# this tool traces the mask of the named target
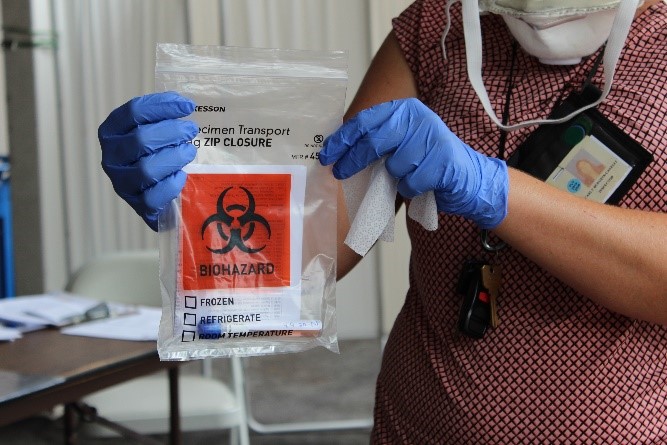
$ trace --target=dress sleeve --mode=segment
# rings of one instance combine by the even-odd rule
[[[410,68],[416,77],[418,70],[418,57],[419,35],[421,12],[424,5],[424,0],[416,0],[410,5],[397,17],[392,20],[392,25],[394,33],[397,39]]]
[[[397,17],[392,20],[393,30],[409,66],[421,92],[427,91],[433,78],[442,76],[442,53],[440,41],[447,22],[446,2],[442,0],[416,0],[410,5]],[[458,34],[458,30],[452,29],[449,34]]]

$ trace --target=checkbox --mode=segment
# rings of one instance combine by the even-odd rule
[[[184,313],[184,320],[183,324],[189,326],[196,326],[196,314],[188,313]]]
[[[196,309],[197,307],[197,297],[195,296],[185,296],[185,308],[192,309]]]
[[[195,331],[183,331],[182,336],[182,342],[191,342],[195,340]]]

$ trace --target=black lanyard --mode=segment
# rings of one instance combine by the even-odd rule
[[[502,115],[502,125],[508,125],[511,99],[514,84],[514,73],[517,55],[518,45],[517,41],[514,39],[512,47],[512,55],[510,69],[508,76],[504,107]],[[500,137],[498,149],[498,159],[503,160],[505,159],[505,148],[508,131],[501,129]]]
[[[508,76],[506,93],[504,107],[502,117],[502,124],[506,126],[509,120],[510,105],[512,93],[514,86],[514,73],[517,56],[518,44],[514,41],[512,47],[512,53],[510,69]],[[581,92],[592,86],[592,80],[599,68],[603,60],[604,50],[604,45],[600,50],[590,70],[581,86]],[[497,252],[506,247],[506,243],[502,241],[492,245],[489,240],[489,230],[483,229],[481,235],[481,242],[484,249],[490,252]],[[506,141],[508,132],[500,128],[500,137],[498,147],[498,159],[505,160],[505,155]]]
[[[502,124],[507,125],[509,118],[511,99],[514,83],[514,73],[518,48],[518,44],[516,40],[514,40],[512,46],[512,53],[510,69],[508,76],[505,100],[502,116]],[[490,252],[497,252],[506,247],[506,243],[502,241],[496,244],[491,244],[489,240],[489,229],[484,229],[481,233],[481,242],[484,249]],[[505,151],[507,135],[507,131],[501,128],[500,131],[500,137],[498,147],[498,153],[497,158],[501,160],[505,160]]]

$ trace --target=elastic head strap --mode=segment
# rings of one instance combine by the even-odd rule
[[[461,1],[462,7],[468,77],[487,114],[498,127],[506,131],[511,131],[530,126],[541,124],[557,124],[567,121],[583,111],[594,107],[604,101],[611,89],[616,66],[636,12],[640,0],[621,0],[611,29],[611,33],[604,50],[603,64],[604,68],[604,85],[601,96],[594,102],[579,109],[564,117],[557,119],[543,119],[526,121],[510,125],[506,125],[500,122],[491,105],[482,77],[482,41],[479,4],[476,0]],[[442,39],[444,49],[444,39],[449,28],[449,6],[457,0],[448,0],[447,5],[448,24]]]

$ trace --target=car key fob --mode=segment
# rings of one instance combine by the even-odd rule
[[[464,296],[459,315],[459,330],[466,335],[475,338],[482,338],[486,332],[491,320],[491,311],[490,296],[488,291],[483,285],[481,269],[484,263],[469,262],[465,265],[458,288]]]

